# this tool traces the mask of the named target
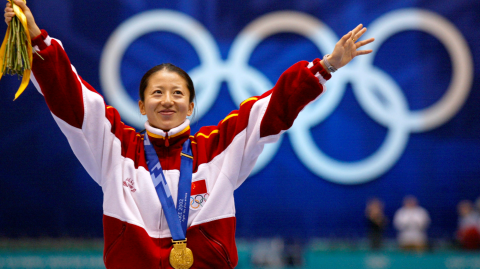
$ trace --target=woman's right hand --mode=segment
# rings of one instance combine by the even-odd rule
[[[27,24],[31,39],[33,39],[39,35],[41,34],[41,32],[39,28],[36,24],[32,13],[23,0],[13,0],[14,3],[22,9],[27,19]],[[5,23],[6,22],[8,26],[15,15],[14,11],[10,2],[7,2],[4,15],[5,19]]]

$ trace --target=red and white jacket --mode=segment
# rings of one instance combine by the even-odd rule
[[[103,209],[104,243],[104,261],[107,268],[171,268],[168,258],[172,247],[170,231],[148,169],[144,153],[143,136],[122,122],[116,109],[105,104],[103,97],[78,75],[68,58],[60,41],[53,39],[43,30],[41,35],[32,41],[33,46],[44,59],[34,56],[32,80],[38,90],[42,93],[55,120],[66,137],[75,154],[89,174],[102,188],[104,195]],[[194,254],[193,268],[232,268],[237,265],[238,259],[235,241],[235,209],[233,193],[247,178],[265,144],[277,141],[280,135],[290,127],[300,111],[309,103],[315,100],[324,90],[323,83],[330,78],[317,59],[311,63],[304,61],[296,63],[283,73],[273,89],[260,96],[251,97],[243,102],[238,110],[233,111],[215,126],[202,127],[197,134],[191,135],[188,121],[166,133],[146,123],[146,130],[158,155],[169,187],[176,203],[182,144],[187,139],[191,140],[193,155],[193,175],[187,235],[187,244]]]

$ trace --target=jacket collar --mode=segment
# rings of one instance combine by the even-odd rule
[[[190,122],[187,118],[182,124],[166,132],[160,129],[154,127],[150,125],[148,121],[145,124],[146,133],[149,137],[150,141],[156,146],[161,147],[163,146],[168,147],[182,147],[185,140],[189,138],[190,134],[190,128],[189,124]]]

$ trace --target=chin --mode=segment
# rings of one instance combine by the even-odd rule
[[[160,129],[164,131],[168,131],[169,129],[168,125],[163,124],[153,123],[150,121],[149,122],[150,126],[154,127],[155,128]]]
[[[159,124],[157,128],[163,130],[165,132],[167,132],[172,129],[176,127],[177,126],[179,125],[171,124]]]
[[[169,120],[165,121],[166,120],[159,120],[161,121],[157,121],[154,123],[153,124],[149,121],[151,126],[162,130],[166,132],[182,124],[185,121],[182,121],[178,122]]]

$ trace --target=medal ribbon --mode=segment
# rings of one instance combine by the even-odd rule
[[[177,208],[176,208],[168,186],[159,160],[154,148],[152,146],[147,134],[144,134],[144,145],[148,168],[150,172],[156,191],[164,211],[168,225],[174,241],[185,240],[188,220],[191,185],[193,169],[193,160],[190,140],[185,141],[182,148],[180,174],[177,201]]]
[[[27,19],[21,8],[16,5],[10,0],[11,3],[14,10],[15,14],[21,23],[24,29],[27,36],[27,47],[28,59],[31,65],[33,61],[32,48],[30,41],[30,35],[27,24]],[[6,66],[4,65],[4,61],[6,50],[6,46],[9,38],[10,28],[12,25],[11,22],[7,29],[7,33],[6,34],[3,42],[0,48],[0,79],[1,79],[5,70]],[[21,84],[15,95],[15,100],[20,96],[28,85],[30,80],[31,70],[27,68],[24,72]],[[25,2],[27,0],[22,0]]]

